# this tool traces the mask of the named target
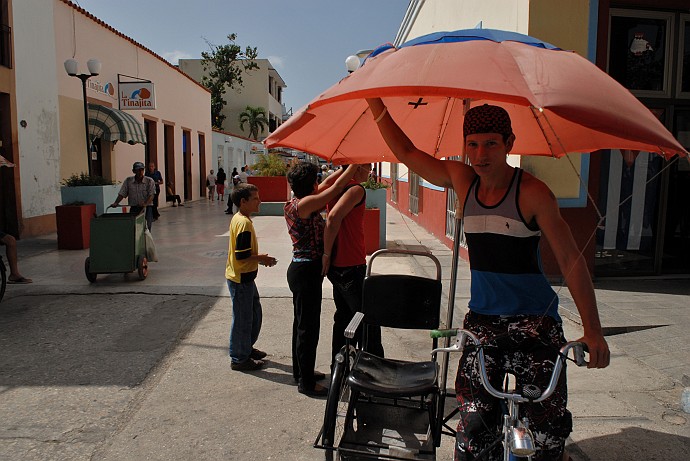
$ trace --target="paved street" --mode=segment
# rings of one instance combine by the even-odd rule
[[[10,285],[0,306],[0,416],[0,460],[270,460],[323,460],[323,453],[311,446],[320,428],[325,402],[298,394],[291,375],[290,340],[293,307],[284,275],[290,258],[290,245],[282,217],[255,216],[260,249],[280,259],[275,268],[261,268],[257,284],[262,295],[264,326],[257,347],[268,352],[269,367],[251,374],[230,371],[227,347],[231,308],[223,273],[227,247],[227,216],[223,214],[224,202],[197,201],[184,207],[164,209],[153,229],[160,261],[151,264],[148,279],[140,282],[135,274],[99,275],[97,284],[87,282],[83,268],[88,251],[57,251],[55,235],[19,242],[21,272],[35,280],[31,285]],[[612,366],[605,370],[568,369],[571,406],[576,424],[569,443],[575,460],[650,459],[678,461],[690,459],[690,416],[679,409],[680,394],[690,375],[688,280],[663,281],[607,281],[596,284],[604,323],[611,333]],[[448,288],[451,251],[389,205],[387,230],[388,248],[430,249],[443,263],[445,293]],[[426,357],[430,346],[423,332],[412,336],[386,335],[384,347],[398,358]],[[330,284],[325,282],[317,369],[327,371],[330,359],[330,332],[333,308]],[[582,330],[566,289],[561,290],[561,302],[567,338],[576,339]],[[385,259],[386,270],[425,274],[432,268],[424,261],[406,257]],[[467,302],[469,274],[465,263],[460,263],[454,324],[460,323]],[[452,460],[452,439],[445,438],[437,459]]]

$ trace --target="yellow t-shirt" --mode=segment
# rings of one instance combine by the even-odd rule
[[[235,213],[230,223],[229,234],[230,232],[228,255],[225,274],[226,279],[239,283],[249,282],[255,279],[258,271],[258,260],[246,261],[250,256],[258,254],[258,245],[252,221],[247,217],[239,213]]]

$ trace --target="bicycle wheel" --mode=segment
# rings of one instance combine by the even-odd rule
[[[1,301],[4,295],[6,287],[7,281],[5,264],[3,259],[4,258],[0,257],[0,301]]]
[[[344,430],[348,408],[350,391],[345,382],[346,378],[349,373],[349,364],[352,357],[347,357],[348,360],[336,361],[331,378],[331,382],[327,399],[323,427],[322,444],[328,448],[333,448],[335,443],[336,439],[341,437]],[[345,345],[338,355],[348,353]]]

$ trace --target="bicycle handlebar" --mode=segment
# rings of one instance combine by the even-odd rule
[[[586,366],[585,355],[586,343],[571,341],[562,346],[555,362],[550,381],[545,391],[543,391],[531,384],[524,385],[521,392],[506,393],[495,389],[491,384],[487,375],[483,345],[477,336],[472,331],[461,329],[449,329],[447,330],[432,330],[429,335],[433,338],[451,337],[457,336],[455,344],[446,348],[437,348],[432,351],[432,356],[439,352],[455,352],[462,351],[467,342],[471,342],[472,346],[477,348],[479,361],[481,382],[487,391],[494,397],[513,401],[517,403],[528,402],[537,403],[549,398],[555,390],[561,370],[570,350],[573,350],[575,364],[579,366]]]

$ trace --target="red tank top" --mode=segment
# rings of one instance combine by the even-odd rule
[[[341,226],[336,238],[332,252],[331,259],[331,265],[337,267],[346,267],[362,265],[366,264],[366,253],[364,241],[364,236],[363,221],[365,205],[366,191],[365,195],[362,199],[341,222]],[[352,187],[363,187],[358,183],[353,181],[347,185],[343,193]],[[337,198],[329,203],[328,208],[329,210],[336,204]]]

